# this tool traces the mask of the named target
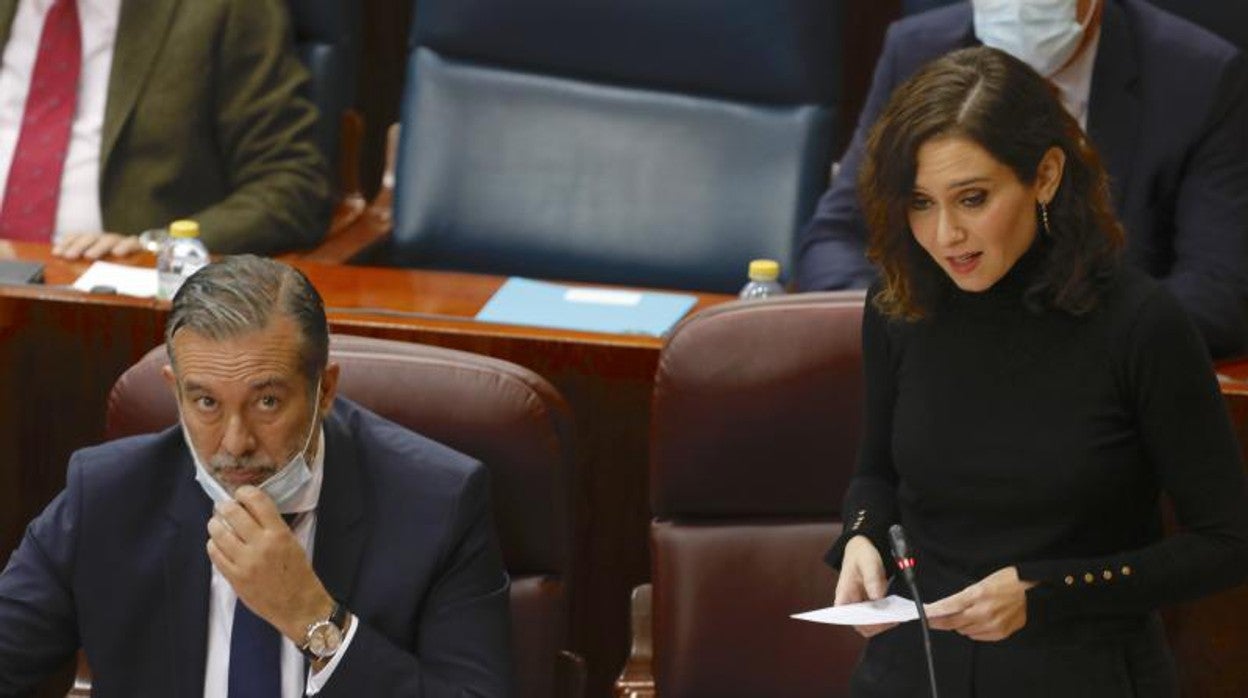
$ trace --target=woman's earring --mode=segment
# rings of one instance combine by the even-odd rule
[[[1044,234],[1049,237],[1052,237],[1052,233],[1047,206],[1045,202],[1038,201],[1042,226]]]

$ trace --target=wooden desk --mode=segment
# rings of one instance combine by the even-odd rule
[[[576,421],[577,463],[572,614],[572,647],[584,655],[591,669],[590,695],[605,696],[627,652],[629,591],[648,578],[648,456],[649,400],[662,341],[653,338],[596,334],[477,323],[471,318],[505,279],[458,273],[330,266],[296,262],[325,297],[332,332],[389,338],[448,347],[498,357],[530,368],[554,384],[568,400]],[[0,560],[6,560],[27,524],[63,486],[65,465],[73,450],[102,440],[107,393],[118,376],[144,353],[162,341],[168,304],[159,301],[87,294],[55,286],[69,284],[89,266],[52,259],[46,246],[0,243],[0,258],[45,261],[46,286],[0,286],[0,477]],[[730,299],[726,296],[703,295],[694,310]]]

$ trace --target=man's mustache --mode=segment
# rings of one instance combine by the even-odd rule
[[[216,454],[207,462],[211,471],[218,472],[238,470],[261,471],[271,474],[277,472],[277,466],[273,461],[265,459],[252,457],[236,457],[225,454]]]

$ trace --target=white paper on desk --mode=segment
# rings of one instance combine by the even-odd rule
[[[891,595],[880,600],[840,605],[792,615],[794,619],[828,624],[845,625],[868,625],[890,623],[901,623],[917,620],[918,614],[915,604],[912,600],[895,595]]]
[[[88,292],[97,287],[111,287],[118,294],[141,297],[155,297],[157,293],[157,271],[153,268],[143,268],[96,261],[73,284],[74,288],[81,291]]]

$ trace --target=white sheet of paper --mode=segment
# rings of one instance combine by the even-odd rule
[[[890,595],[881,600],[835,606],[791,615],[795,619],[820,623],[842,625],[866,625],[890,623],[902,623],[918,619],[918,613],[913,601],[896,595]]]
[[[97,261],[90,266],[87,271],[74,282],[73,288],[85,292],[90,292],[92,288],[103,286],[112,288],[119,294],[140,297],[155,297],[157,293],[157,271],[153,268],[142,268]]]
[[[642,300],[642,294],[638,292],[624,291],[610,289],[575,287],[567,290],[564,294],[564,300],[570,302],[632,307],[639,305]]]

